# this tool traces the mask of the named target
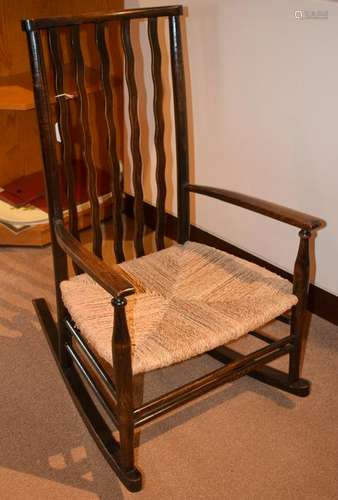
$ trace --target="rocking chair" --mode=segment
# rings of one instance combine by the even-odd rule
[[[114,471],[130,491],[141,490],[141,475],[134,463],[134,432],[136,428],[223,384],[248,375],[277,388],[302,397],[309,395],[310,383],[301,377],[301,364],[306,334],[304,318],[308,297],[310,259],[309,242],[312,232],[324,224],[320,219],[275,204],[231,191],[189,183],[186,97],[180,25],[181,6],[128,10],[114,13],[27,20],[22,23],[27,34],[44,165],[56,288],[57,318],[55,322],[44,299],[34,300],[36,311],[66,385],[88,428]],[[263,268],[217,249],[189,240],[189,201],[191,193],[215,198],[300,228],[300,245],[295,264],[293,285],[287,280]],[[147,19],[154,95],[153,105],[155,128],[157,202],[156,207],[156,252],[144,255],[144,210],[138,96],[135,74],[135,58],[130,26],[137,19]],[[95,28],[95,40],[100,67],[98,84],[104,100],[107,160],[111,176],[112,218],[116,264],[108,265],[102,258],[102,235],[96,173],[91,147],[92,141],[81,32],[85,24]],[[120,30],[122,43],[129,104],[135,231],[134,235],[135,259],[124,261],[124,194],[121,190],[120,169],[116,147],[116,120],[111,82],[112,48],[109,43],[108,28],[112,24]],[[164,142],[165,120],[171,120],[171,113],[163,113],[163,82],[162,45],[158,33],[159,17],[163,26],[169,26],[171,84],[174,113],[177,162],[177,242],[165,249],[166,221],[165,205],[166,191],[166,162]],[[205,353],[210,354],[223,362],[225,366],[139,406],[133,402],[134,375],[174,364]],[[79,107],[82,160],[86,168],[93,238],[93,252],[80,243],[77,223],[78,216],[75,193],[76,179],[72,168],[73,148],[70,131],[70,102],[64,76],[64,61],[72,51],[76,96]],[[245,335],[257,336],[267,344],[245,356],[225,345]],[[275,318],[290,324],[290,334],[280,340],[256,331]],[[60,189],[60,164],[67,180],[69,223],[65,224]],[[285,373],[267,364],[285,355],[289,356],[289,369]],[[54,74],[55,88],[51,89],[47,77],[47,59]],[[53,118],[56,111],[61,143],[56,142]],[[75,278],[68,275],[67,256],[73,262]],[[109,418],[119,433],[119,441],[114,438]],[[69,40],[66,58],[63,42]],[[46,32],[48,44],[42,43]]]

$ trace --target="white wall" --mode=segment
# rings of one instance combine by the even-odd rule
[[[190,86],[193,118],[191,123],[194,135],[192,171],[195,182],[236,190],[320,216],[327,221],[328,227],[321,231],[316,242],[317,266],[316,284],[338,296],[338,271],[336,263],[338,251],[338,4],[331,1],[315,0],[186,0],[182,4],[188,7],[188,15],[185,19],[189,57]],[[205,229],[286,269],[291,271],[298,244],[297,229],[266,218],[201,197],[196,200],[196,224]],[[294,14],[296,9],[328,11],[328,19],[297,20]],[[126,0],[126,8],[173,4],[178,2],[167,0]]]

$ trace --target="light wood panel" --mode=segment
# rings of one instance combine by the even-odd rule
[[[4,224],[0,223],[0,245],[29,246],[43,246],[49,244],[51,240],[50,233],[49,224],[40,224],[18,231],[14,231]],[[111,198],[100,203],[99,214],[100,222],[110,217],[111,213],[111,207],[112,199]],[[90,226],[90,213],[88,209],[79,214],[78,219],[78,228],[81,230]],[[69,216],[65,214],[64,219],[67,228],[69,225]]]
[[[39,137],[35,113],[32,108],[30,73],[28,54],[26,40],[20,24],[21,19],[58,15],[71,15],[89,12],[105,11],[105,12],[123,9],[123,0],[74,0],[70,1],[62,0],[21,0],[17,2],[10,0],[0,0],[0,141],[0,187],[22,176],[40,170],[42,166],[39,145]],[[16,110],[8,109],[15,104]],[[1,109],[1,99],[3,103],[5,109]],[[13,86],[19,87],[13,90]]]
[[[11,0],[1,0],[0,5],[0,77],[16,74],[24,73],[29,70],[28,56],[25,35],[21,30],[20,23],[22,19],[59,15],[73,15],[81,13],[100,11],[115,11],[123,8],[123,0],[57,0],[21,0],[18,2]]]

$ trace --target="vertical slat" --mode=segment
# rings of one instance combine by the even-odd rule
[[[80,119],[82,131],[81,141],[83,158],[87,173],[87,185],[91,209],[91,219],[93,235],[93,251],[97,257],[102,258],[102,233],[100,223],[99,203],[97,193],[97,174],[93,163],[92,152],[92,140],[89,126],[88,103],[88,99],[85,87],[84,62],[81,48],[79,26],[72,26],[71,31],[72,46],[74,50],[74,54],[76,74],[76,81],[80,102]]]
[[[178,206],[178,228],[177,241],[182,244],[189,239],[189,192],[183,188],[189,181],[189,166],[188,143],[187,113],[186,104],[186,95],[184,71],[182,48],[182,41],[179,18],[178,16],[169,16],[169,23],[170,45],[173,88],[175,119],[176,143],[177,165],[177,184]]]
[[[78,217],[76,205],[74,172],[72,166],[72,149],[69,122],[69,111],[68,106],[64,92],[64,82],[62,58],[60,52],[60,42],[58,33],[56,29],[48,29],[49,44],[55,79],[55,88],[57,96],[57,116],[62,144],[62,161],[67,184],[67,196],[69,208],[69,228],[71,233],[79,240],[78,229]]]
[[[154,139],[155,143],[157,160],[156,171],[157,194],[156,209],[156,232],[155,234],[157,249],[160,250],[164,248],[165,223],[165,203],[166,193],[165,170],[165,165],[166,161],[164,145],[164,127],[163,104],[163,88],[161,72],[161,64],[162,62],[161,51],[158,38],[158,25],[157,18],[149,18],[148,23],[148,36],[151,49],[152,65],[152,75],[154,87],[154,97],[153,104],[155,124],[155,134]]]
[[[140,129],[137,110],[138,97],[135,76],[135,60],[130,35],[130,20],[122,20],[121,25],[122,44],[125,57],[125,67],[126,79],[129,96],[129,113],[131,129],[131,150],[133,162],[133,183],[135,195],[134,210],[135,225],[134,242],[135,250],[138,257],[144,255],[143,237],[144,227],[143,199],[142,178],[142,160],[140,150]]]
[[[120,171],[117,153],[116,136],[116,130],[113,113],[113,95],[111,86],[109,54],[107,48],[105,37],[105,23],[98,23],[96,27],[96,39],[101,61],[101,78],[103,86],[103,90],[105,106],[105,116],[108,133],[108,158],[109,164],[112,174],[113,212],[113,226],[114,248],[115,256],[118,263],[124,261],[123,244],[122,200],[122,196],[120,182]]]
[[[44,166],[44,174],[48,204],[48,211],[51,236],[56,294],[58,325],[58,354],[62,366],[66,366],[69,361],[64,348],[66,338],[68,338],[63,322],[65,311],[61,296],[60,283],[68,278],[67,259],[66,255],[57,243],[54,227],[54,222],[63,219],[63,215],[60,198],[55,146],[52,127],[47,79],[40,37],[39,33],[32,31],[27,33],[29,51],[33,80],[33,86],[38,120],[42,151]]]

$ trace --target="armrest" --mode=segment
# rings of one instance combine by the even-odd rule
[[[190,192],[197,193],[221,200],[229,203],[264,215],[308,231],[314,230],[324,226],[325,222],[319,218],[300,212],[290,209],[280,205],[239,193],[227,190],[205,186],[189,184],[184,187]]]
[[[116,272],[83,246],[65,227],[61,220],[57,220],[54,225],[57,241],[60,246],[82,270],[86,272],[90,276],[109,293],[115,298],[132,294],[135,292],[133,285],[126,280],[122,275]]]

